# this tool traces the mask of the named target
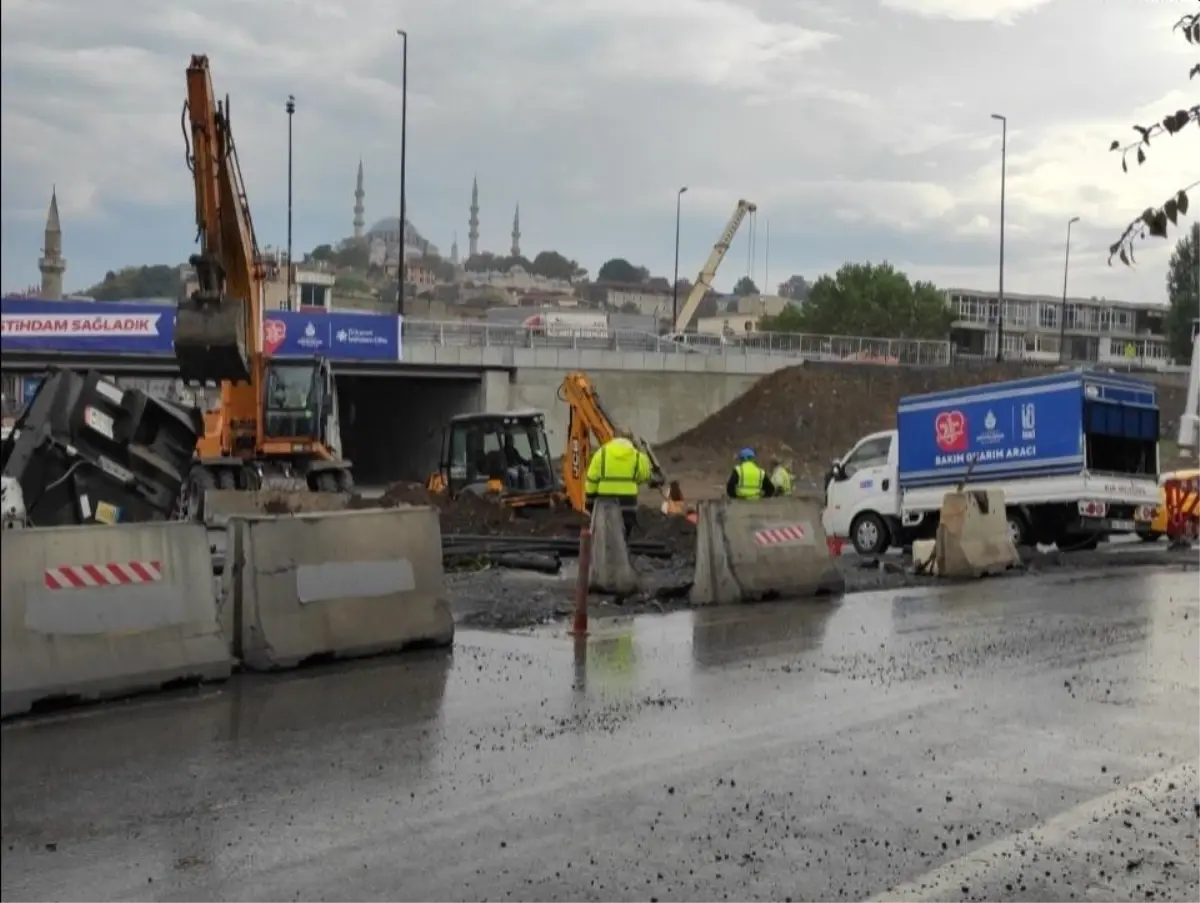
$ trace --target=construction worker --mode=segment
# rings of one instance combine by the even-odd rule
[[[651,463],[648,455],[634,444],[631,431],[626,428],[618,428],[614,438],[600,447],[592,456],[588,466],[585,488],[589,511],[597,498],[612,498],[618,500],[621,506],[626,535],[628,539],[636,523],[636,517],[639,489],[651,479]]]
[[[744,448],[738,453],[738,463],[734,466],[726,485],[727,496],[732,499],[745,500],[754,500],[772,497],[776,492],[769,475],[757,464],[754,449]]]
[[[790,496],[793,488],[793,478],[788,469],[778,457],[773,457],[771,463],[770,481],[774,489],[773,497]]]

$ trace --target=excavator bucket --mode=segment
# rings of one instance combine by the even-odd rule
[[[174,346],[181,379],[186,383],[248,382],[251,377],[252,348],[249,343],[245,300],[196,291],[188,298],[180,301],[177,308],[174,335]]]

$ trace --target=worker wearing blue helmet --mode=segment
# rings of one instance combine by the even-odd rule
[[[753,500],[772,497],[774,493],[774,487],[768,475],[757,463],[754,449],[746,447],[738,453],[738,462],[734,467],[726,483],[726,493],[729,498],[740,500]]]

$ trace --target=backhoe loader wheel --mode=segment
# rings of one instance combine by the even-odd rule
[[[347,493],[352,491],[354,487],[354,481],[352,472],[348,470],[344,470],[337,473],[338,490],[343,493]]]
[[[337,472],[326,471],[317,474],[314,479],[314,483],[316,491],[321,492],[333,492],[335,493],[339,491],[339,481]]]
[[[191,470],[184,486],[181,502],[179,507],[181,520],[196,522],[202,521],[204,516],[204,495],[208,490],[217,488],[217,481],[212,472],[201,466],[194,466]]]

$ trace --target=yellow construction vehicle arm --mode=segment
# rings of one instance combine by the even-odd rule
[[[194,54],[186,71],[187,97],[183,115],[185,140],[190,142],[188,161],[194,179],[197,232],[201,250],[189,260],[197,274],[198,290],[178,305],[175,331],[175,350],[182,378],[189,383],[250,382],[258,366],[257,349],[261,331],[261,301],[265,273],[258,250],[230,125],[229,99],[222,104],[216,100],[207,56]]]
[[[564,466],[564,487],[572,507],[579,511],[586,509],[586,474],[593,443],[599,448],[616,436],[616,427],[604,409],[587,375],[580,372],[572,372],[565,377],[560,387],[559,398],[569,406],[569,418],[566,455]],[[635,439],[635,443],[649,457],[651,464],[651,486],[663,487],[667,482],[657,457],[644,440]],[[677,484],[672,485],[673,498],[679,494]]]

